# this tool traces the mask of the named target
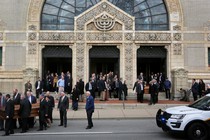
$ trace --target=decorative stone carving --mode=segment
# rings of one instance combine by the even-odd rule
[[[84,40],[84,33],[77,33],[77,34],[76,37],[77,35],[77,40]]]
[[[3,33],[0,33],[0,40],[3,40]]]
[[[180,7],[179,0],[167,0],[166,2],[168,5],[170,12],[170,13],[175,12],[180,12]]]
[[[115,24],[115,18],[110,17],[110,16],[105,13],[103,13],[100,17],[96,18],[94,18],[94,23],[96,28],[101,31],[107,31],[112,30]]]
[[[135,35],[135,40],[138,41],[171,41],[171,34],[169,33],[142,33],[136,32]]]
[[[182,30],[181,29],[181,26],[177,25],[175,26],[173,26],[173,30],[178,31]]]
[[[105,12],[112,16],[121,21],[125,24],[125,30],[132,30],[134,25],[133,26],[134,22],[134,21],[127,13],[120,11],[113,7],[109,3],[105,1],[106,2],[101,2],[101,4],[100,4],[88,12],[78,17],[78,19],[76,19],[76,26],[77,30],[84,30],[85,24],[86,22],[91,20],[94,16],[95,17],[100,14],[104,12]]]
[[[177,41],[181,41],[182,38],[181,33],[175,33],[174,36],[174,40]]]
[[[37,26],[33,25],[29,25],[28,29],[31,30],[36,30],[37,28]]]
[[[33,55],[36,54],[37,50],[37,44],[35,43],[29,43],[28,46],[28,53],[29,55]]]
[[[176,55],[182,55],[182,45],[180,44],[174,44],[173,47],[174,45],[173,50],[173,54]]]
[[[106,33],[88,33],[86,34],[87,40],[88,41],[122,41],[123,38],[123,34],[121,33],[110,33],[104,32]]]
[[[210,34],[208,34],[207,39],[209,42],[210,40]]]
[[[36,40],[36,33],[29,33],[28,35],[28,39],[32,41]]]
[[[133,34],[131,33],[125,33],[125,40],[126,40],[130,41],[133,40]]]
[[[157,37],[155,33],[151,33],[150,35],[149,33],[149,40],[154,41],[155,41]]]
[[[45,0],[31,0],[29,11],[28,20],[31,21],[38,21],[40,20],[39,16],[40,18],[40,12],[42,8],[42,5]]]
[[[77,43],[76,46],[76,71],[77,79],[83,78],[84,72],[84,53],[85,43]]]
[[[73,32],[69,33],[64,33],[50,32],[41,32],[39,35],[39,40],[42,41],[73,41],[74,39],[74,34]]]
[[[131,43],[126,43],[125,45],[124,43],[125,51],[125,79],[127,82],[128,88],[132,88],[133,83],[132,82],[133,72],[132,74],[133,68],[133,52],[132,54],[133,50],[133,44]]]

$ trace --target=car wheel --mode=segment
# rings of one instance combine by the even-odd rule
[[[190,125],[187,131],[187,135],[190,140],[206,140],[208,137],[208,130],[204,124],[200,123],[194,123]]]

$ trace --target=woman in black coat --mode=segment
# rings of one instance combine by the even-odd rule
[[[200,98],[204,95],[205,91],[205,84],[201,78],[199,81],[199,88],[198,86],[199,92],[199,98]]]
[[[72,108],[74,111],[78,110],[78,107],[79,95],[80,92],[76,84],[71,94],[73,95],[71,95],[72,97]]]

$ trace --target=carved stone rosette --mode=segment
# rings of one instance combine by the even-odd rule
[[[3,40],[3,33],[0,33],[0,40]]]
[[[85,43],[77,43],[76,46],[76,75],[77,79],[83,78],[84,74],[84,53]]]
[[[36,40],[36,33],[29,33],[28,36],[28,40],[32,41]]]
[[[177,41],[181,41],[182,37],[181,33],[175,33],[174,36],[174,40]]]
[[[28,46],[28,54],[31,55],[35,55],[37,52],[37,44],[35,43],[29,43]]]
[[[208,34],[207,39],[209,42],[210,40],[210,34]]]
[[[33,25],[29,25],[28,29],[31,30],[37,30],[37,26]]]
[[[132,84],[133,72],[132,74],[133,70],[133,52],[132,54],[133,50],[133,44],[131,43],[126,43],[125,45],[124,43],[125,51],[125,79],[127,82],[127,84],[128,88],[132,88],[133,82]]]
[[[182,44],[173,44],[174,48],[173,46],[173,54],[176,55],[182,55]]]

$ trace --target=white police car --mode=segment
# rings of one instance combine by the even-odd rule
[[[193,103],[187,106],[183,106],[173,107],[168,108],[164,111],[160,109],[158,111],[156,115],[156,120],[158,127],[160,127],[165,131],[167,131],[184,132],[190,140],[203,140],[210,139],[210,94],[207,94],[207,95]]]

